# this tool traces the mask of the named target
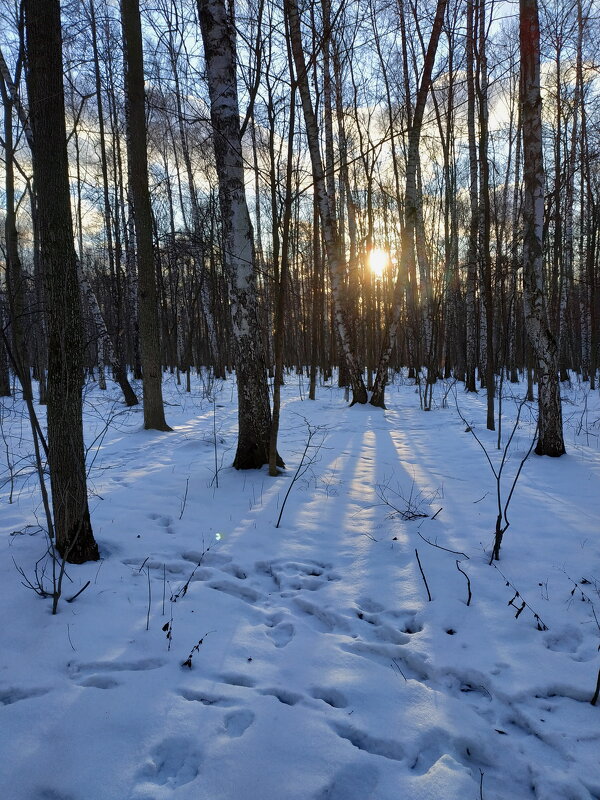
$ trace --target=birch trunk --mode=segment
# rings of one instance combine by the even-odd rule
[[[253,231],[246,201],[236,74],[236,60],[233,19],[226,9],[224,0],[197,0],[199,19],[205,54],[213,133],[213,140],[218,180],[224,244],[224,261],[231,288],[231,313],[235,350],[235,362],[238,391],[238,444],[233,466],[238,469],[257,468],[269,462],[269,447],[271,427],[271,414],[264,352],[259,327]],[[284,465],[279,457],[276,463]]]
[[[538,440],[534,451],[540,455],[560,456],[566,452],[563,437],[557,343],[549,327],[543,283],[544,174],[542,132],[542,105],[540,89],[540,33],[537,0],[520,0],[521,106],[522,110],[524,198],[523,210],[524,230],[523,258],[524,270],[523,292],[526,329],[536,358],[538,371]]]

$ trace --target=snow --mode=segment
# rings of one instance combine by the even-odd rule
[[[387,391],[388,410],[346,406],[341,389],[321,385],[316,402],[308,402],[306,379],[290,374],[284,388],[280,448],[288,469],[275,479],[264,470],[240,473],[231,468],[236,440],[235,384],[193,377],[191,395],[166,378],[167,419],[174,433],[143,431],[141,409],[124,409],[115,386],[104,392],[88,387],[85,408],[92,518],[103,561],[68,567],[58,615],[51,616],[51,602],[22,587],[21,568],[30,579],[47,546],[37,521],[44,518],[30,458],[31,449],[21,401],[3,400],[0,589],[2,616],[0,660],[0,795],[11,800],[368,800],[587,800],[600,797],[600,706],[590,705],[599,668],[600,562],[600,399],[583,383],[563,388],[567,456],[555,460],[529,456],[507,512],[510,522],[496,567],[488,564],[496,517],[496,482],[484,454],[458,414],[454,401],[498,467],[497,434],[485,430],[485,398],[441,382],[434,387],[434,410],[422,413],[414,385],[400,377]],[[534,408],[526,407],[514,437],[502,478],[503,501],[532,438]],[[503,385],[503,442],[508,441],[523,386]],[[306,446],[309,429],[315,433],[287,500],[278,529],[276,522]],[[433,599],[429,603],[415,548]],[[67,602],[89,579],[90,585],[72,602]],[[473,599],[467,606],[467,575]]]

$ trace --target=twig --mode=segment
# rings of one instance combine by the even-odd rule
[[[147,570],[148,592],[147,622],[146,630],[149,631],[149,623],[151,607],[151,601],[152,597],[151,592],[150,567],[148,565]]]
[[[436,548],[452,554],[464,556],[465,560],[471,558],[466,554],[460,551],[455,551],[451,549],[442,546],[432,541],[419,532],[417,528],[417,533],[421,539],[429,545]]]
[[[177,602],[177,600],[185,596],[188,590],[190,584],[197,570],[201,565],[206,555],[210,550],[210,546],[205,548],[201,554],[200,558],[186,582],[176,593],[172,594],[170,600],[172,603]]]
[[[456,562],[456,566],[459,572],[464,575],[467,581],[468,593],[468,597],[466,605],[470,607],[471,600],[472,598],[471,585],[469,577],[466,572],[461,569],[460,562],[457,558]]]
[[[305,473],[315,461],[319,452],[323,445],[325,440],[324,426],[312,426],[305,417],[303,418],[308,430],[308,435],[300,462],[288,488],[284,497],[278,518],[275,527],[279,528],[280,523],[287,500],[292,488],[299,478],[303,476]],[[312,445],[312,440],[318,432],[324,432],[321,441],[316,445]],[[316,450],[307,458],[308,452],[312,446]]]
[[[74,595],[68,598],[66,598],[66,602],[70,603],[74,601],[90,584],[90,580],[88,580],[82,588]]]
[[[595,692],[593,697],[591,701],[591,705],[595,706],[598,700],[600,693],[600,670],[599,668],[598,674]]]
[[[512,606],[518,610],[515,616],[516,620],[527,607],[532,614],[536,622],[537,631],[545,631],[549,630],[538,614],[534,610],[525,600],[514,585],[499,568],[494,562],[491,562],[491,566],[495,568],[505,581],[505,585],[513,589],[515,593],[507,605]],[[519,606],[515,604],[514,600],[518,600],[522,601],[521,605]]]
[[[432,601],[432,597],[428,585],[419,557],[418,551],[415,547],[415,553],[418,564],[424,583],[427,593],[428,597],[428,601]]]
[[[392,659],[392,668],[396,667],[395,668],[404,679],[407,683],[407,678],[405,674],[400,667],[397,659]]]
[[[199,651],[200,646],[203,644],[205,638],[211,633],[215,632],[214,630],[206,633],[204,635],[191,650],[189,655],[187,659],[182,663],[181,667],[188,667],[191,671],[192,667],[192,662],[194,654]]]
[[[71,625],[67,624],[67,630],[68,640],[71,647],[74,652],[76,652],[76,649],[73,644],[71,639],[70,632],[70,626]]]
[[[186,486],[184,496],[182,502],[181,509],[179,517],[179,520],[181,520],[185,510],[186,506],[189,486],[189,475],[186,480]]]
[[[213,480],[215,484],[215,488],[218,489],[219,488],[218,477],[218,466],[217,443],[216,420],[216,393],[213,396],[213,440],[214,458],[215,470]]]

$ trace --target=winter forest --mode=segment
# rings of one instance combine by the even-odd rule
[[[0,0],[0,596],[4,613],[0,649],[0,795],[8,800],[600,800],[600,60],[600,8],[588,0]]]

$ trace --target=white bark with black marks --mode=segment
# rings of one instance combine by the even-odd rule
[[[540,455],[560,456],[565,453],[562,424],[562,413],[558,372],[558,350],[556,341],[549,328],[543,281],[544,174],[542,130],[542,102],[540,88],[540,33],[537,0],[520,0],[521,107],[522,111],[524,193],[523,198],[524,239],[523,246],[523,293],[526,329],[537,361],[538,379],[539,432],[535,452]]]
[[[218,181],[224,245],[224,263],[230,286],[232,328],[235,346],[235,363],[238,391],[238,442],[234,465],[237,469],[258,468],[269,461],[271,418],[265,358],[260,333],[257,302],[253,230],[246,200],[236,76],[235,31],[234,22],[223,0],[198,0],[197,4],[205,55],[213,132],[213,140]]]

